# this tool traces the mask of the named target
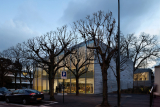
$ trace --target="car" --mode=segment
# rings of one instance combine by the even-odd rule
[[[8,93],[12,93],[5,87],[0,87],[0,100],[5,100],[5,95]]]
[[[17,89],[19,90],[15,90],[14,92],[7,94],[6,94],[5,98],[7,103],[12,102],[22,102],[24,105],[31,102],[41,102],[44,98],[44,94],[43,93],[36,90],[30,89]]]

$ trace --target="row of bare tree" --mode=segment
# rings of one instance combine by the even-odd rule
[[[107,70],[111,67],[110,62],[113,57],[116,61],[117,56],[118,46],[117,42],[118,36],[116,22],[114,18],[112,18],[112,12],[106,13],[100,11],[95,13],[91,16],[87,16],[86,19],[77,21],[72,24],[71,31],[67,30],[67,26],[63,26],[62,28],[59,28],[55,31],[49,32],[45,35],[27,40],[27,41],[10,48],[7,50],[3,51],[1,57],[6,58],[12,60],[16,64],[15,68],[18,72],[23,71],[28,73],[30,75],[25,77],[32,83],[34,77],[31,77],[32,72],[34,75],[33,65],[34,65],[45,70],[49,76],[50,100],[55,100],[54,95],[54,80],[56,74],[60,68],[65,67],[71,72],[72,72],[76,79],[76,95],[80,94],[79,93],[78,86],[79,77],[88,72],[87,68],[93,61],[91,60],[97,60],[101,67],[102,76],[103,84],[103,99],[101,105],[102,107],[106,107],[110,106],[108,102],[107,83]],[[159,57],[159,49],[158,45],[154,36],[150,36],[144,33],[137,37],[132,34],[125,36],[121,36],[121,53],[124,57],[121,60],[121,70],[124,69],[123,64],[129,59],[133,61],[133,72],[138,68],[143,66],[145,60],[155,60],[155,58]],[[80,44],[77,45],[78,39],[85,41],[86,49],[82,50]],[[17,72],[13,72],[16,78],[17,74]],[[74,66],[74,71],[70,66],[70,65]],[[4,71],[2,66],[0,72]],[[90,41],[92,41],[92,45],[89,44]],[[116,73],[113,74],[117,77]],[[15,84],[16,80],[15,78]]]
[[[33,68],[33,61],[31,60],[27,60],[27,58],[22,56],[22,54],[20,50],[19,51],[19,46],[20,48],[21,44],[18,44],[14,47],[12,47],[0,53],[1,64],[0,68],[1,78],[1,86],[5,86],[3,78],[10,77],[12,75],[14,75],[15,89],[20,88],[22,88],[22,76],[21,78],[22,74],[26,79],[28,79],[30,83],[30,88],[32,88],[32,82],[34,77],[31,75],[34,73]],[[19,78],[19,83],[20,81],[19,85],[21,86],[17,87],[17,78]],[[9,82],[12,83],[12,81]],[[28,75],[25,75],[26,74]]]

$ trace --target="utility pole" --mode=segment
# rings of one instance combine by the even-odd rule
[[[120,100],[121,96],[120,87],[120,0],[118,0],[118,50],[117,63],[117,70],[116,68],[117,74],[117,87],[118,85],[117,89],[117,93],[118,95],[117,99],[118,103],[117,101],[118,107],[120,107]]]

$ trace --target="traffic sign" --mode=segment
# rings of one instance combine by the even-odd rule
[[[66,71],[62,71],[61,74],[61,79],[67,79],[67,72]]]

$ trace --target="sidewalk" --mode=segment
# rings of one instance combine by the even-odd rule
[[[54,103],[54,107],[94,107],[98,105],[102,102],[102,95],[86,94],[88,95],[82,94],[78,95],[80,96],[75,96],[75,94],[69,94],[64,96],[64,104],[63,101],[63,95],[55,95],[56,102],[59,102],[55,104]],[[141,94],[122,94],[121,97],[121,106],[126,107],[149,107],[149,101],[150,103],[149,99],[150,95],[148,94],[149,95],[145,94],[147,95]],[[117,105],[117,95],[115,94],[109,94],[108,96],[109,104],[113,107]],[[45,94],[45,99],[43,100],[48,101],[49,101],[50,96],[47,94]]]
[[[160,96],[156,96],[156,98],[153,98],[153,107],[160,107]]]

